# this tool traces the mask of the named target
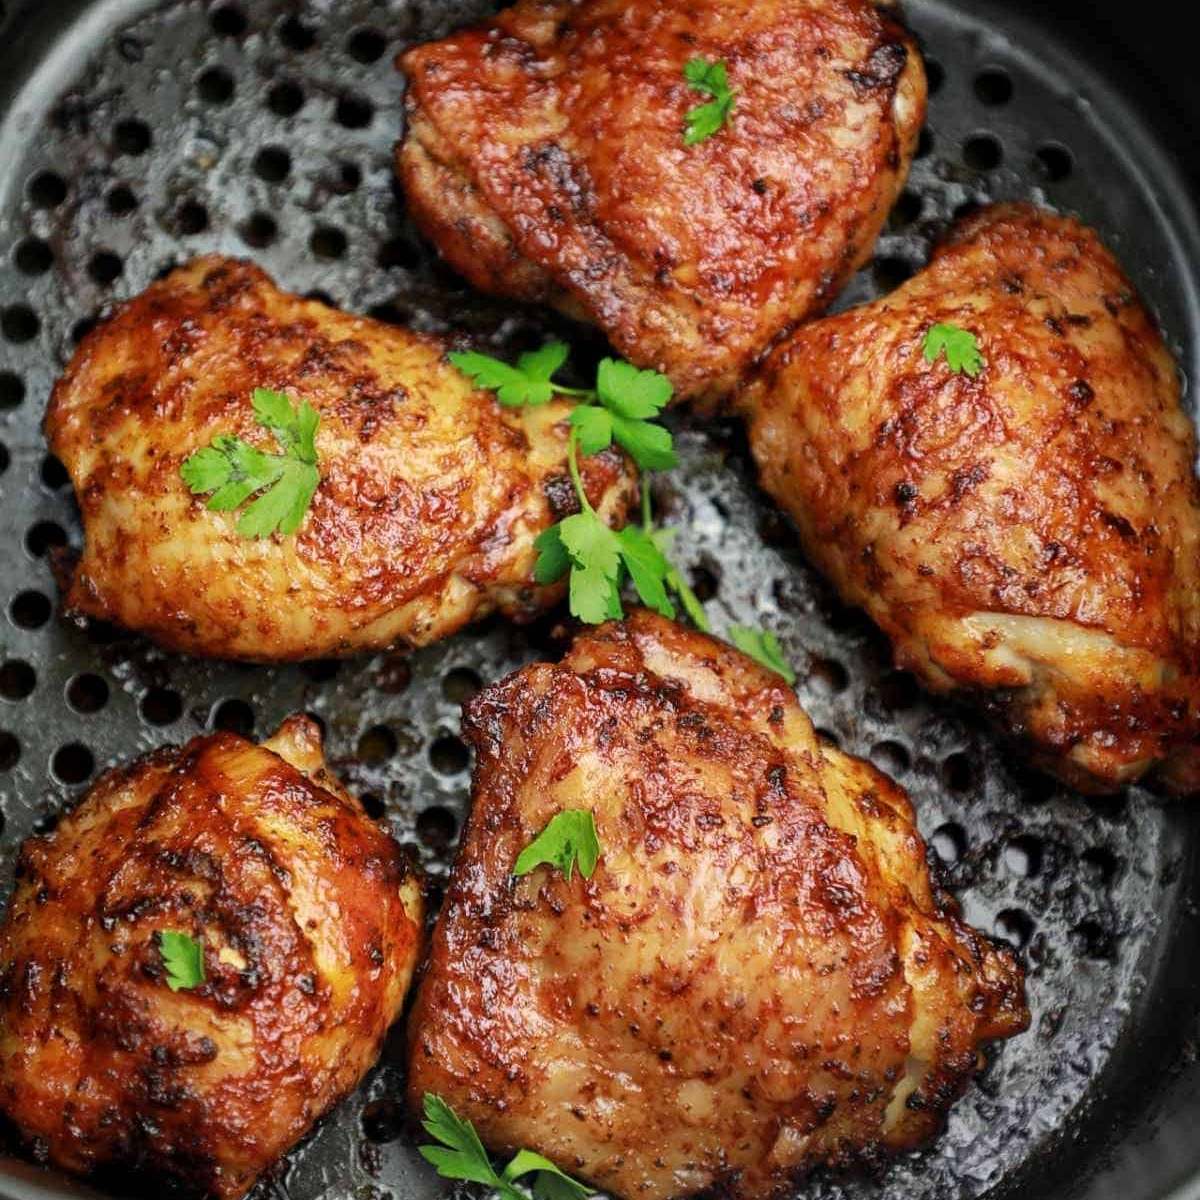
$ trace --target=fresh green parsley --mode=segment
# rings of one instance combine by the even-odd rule
[[[510,407],[546,404],[556,392],[565,390],[552,382],[552,376],[565,364],[569,349],[563,342],[549,342],[538,350],[522,354],[514,366],[482,353],[473,351],[450,353],[448,357],[453,365],[466,374],[481,388],[495,391],[500,404]]]
[[[661,425],[653,424],[673,395],[672,385],[666,377],[652,370],[639,370],[628,362],[606,358],[599,365],[594,393],[598,404],[578,404],[572,413],[572,423],[579,431],[581,448],[585,454],[599,453],[614,441],[624,449],[642,470],[665,470],[677,465],[670,432]]]
[[[518,877],[528,874],[540,865],[548,864],[561,870],[565,879],[570,882],[576,862],[584,879],[591,878],[600,857],[600,847],[593,813],[586,810],[564,810],[554,816],[538,836],[521,851],[513,867],[512,874]]]
[[[532,1190],[535,1200],[581,1200],[593,1194],[593,1190],[563,1172],[546,1158],[528,1150],[520,1150],[500,1173],[495,1170],[471,1122],[459,1117],[441,1097],[427,1092],[423,1099],[424,1116],[423,1127],[440,1145],[422,1145],[419,1149],[420,1154],[435,1167],[439,1175],[445,1179],[471,1181],[493,1188],[508,1200],[528,1200],[514,1185],[516,1180],[532,1173],[534,1177]]]
[[[166,930],[158,932],[159,950],[165,967],[168,987],[174,992],[184,989],[195,988],[205,981],[203,944],[184,933]]]
[[[294,406],[286,394],[258,387],[253,392],[253,407],[258,423],[272,433],[282,453],[268,454],[237,437],[222,434],[214,438],[210,445],[192,454],[181,466],[181,476],[193,494],[211,494],[206,507],[214,511],[234,511],[254,495],[258,495],[239,516],[237,533],[246,538],[264,538],[276,532],[288,537],[299,529],[320,481],[315,440],[320,414],[305,400]]]
[[[642,604],[673,620],[677,612],[669,594],[673,591],[698,627],[708,632],[709,626],[697,597],[665,554],[674,531],[655,529],[648,516],[641,527],[628,525],[619,531],[612,530],[595,512],[582,489],[577,462],[576,429],[572,430],[568,461],[582,510],[544,531],[534,542],[539,554],[534,573],[537,583],[552,584],[569,572],[569,608],[573,616],[586,623],[595,624],[624,616],[620,594],[626,578],[630,579]],[[642,477],[643,507],[648,514],[649,504],[648,479]]]
[[[566,361],[569,349],[557,341],[519,358],[516,368],[479,352],[453,353],[450,360],[481,387],[496,391],[500,402],[510,406],[543,404],[555,393],[574,398],[567,463],[581,510],[541,533],[535,543],[538,554],[534,579],[547,586],[567,575],[570,613],[585,623],[594,624],[624,616],[619,593],[626,579],[631,579],[642,602],[671,619],[676,610],[667,592],[677,593],[688,612],[704,621],[699,602],[665,555],[670,535],[652,527],[647,480],[643,479],[644,526],[613,530],[596,513],[583,488],[578,454],[595,455],[615,443],[625,450],[643,472],[668,469],[678,463],[669,429],[655,423],[674,393],[669,380],[658,372],[639,369],[625,361],[606,358],[599,364],[593,388],[573,388],[556,382],[553,377]]]
[[[580,400],[572,412],[572,423],[578,431],[580,447],[585,455],[595,455],[616,441],[643,470],[662,470],[677,465],[670,434],[664,427],[652,424],[672,397],[673,389],[668,378],[654,371],[641,371],[625,361],[606,358],[600,363],[593,389],[567,387],[552,378],[568,359],[568,347],[562,342],[550,342],[539,349],[522,355],[515,366],[476,351],[450,353],[449,360],[481,388],[494,391],[500,403],[508,407],[545,405],[555,393]]]
[[[951,323],[937,323],[930,328],[924,340],[923,353],[925,360],[931,363],[936,362],[939,356],[944,353],[947,364],[951,371],[975,377],[983,370],[984,362],[976,336],[969,331]]]
[[[720,130],[730,118],[735,103],[735,93],[728,87],[727,68],[723,61],[709,62],[701,57],[689,61],[684,68],[684,76],[689,87],[712,98],[708,101],[690,110],[685,117],[684,144],[690,146],[709,138]]]
[[[589,625],[624,616],[620,592],[628,579],[643,604],[671,620],[676,618],[676,600],[699,631],[712,632],[701,602],[669,556],[675,530],[654,527],[649,480],[644,473],[641,483],[641,523],[614,530],[596,513],[583,488],[578,456],[599,453],[616,441],[644,472],[667,469],[677,462],[670,431],[655,422],[673,395],[668,378],[620,360],[606,359],[599,364],[594,388],[571,388],[554,382],[553,375],[567,362],[568,350],[563,343],[553,342],[519,359],[516,368],[481,353],[451,354],[451,361],[481,387],[497,391],[502,404],[541,405],[555,392],[575,398],[568,449],[568,467],[581,510],[542,532],[534,543],[538,553],[533,576],[540,585],[550,585],[568,575],[569,608],[573,616]],[[765,664],[787,676],[791,673],[772,635],[747,629],[754,641],[759,655],[774,645],[777,661]]]
[[[729,631],[732,642],[740,650],[763,666],[783,677],[788,684],[794,686],[797,675],[784,655],[782,647],[773,632],[744,626],[733,626]]]

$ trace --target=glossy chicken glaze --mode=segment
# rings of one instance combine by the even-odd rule
[[[67,597],[67,607],[143,632],[171,649],[214,657],[268,661],[345,655],[398,644],[425,645],[494,610],[525,619],[560,600],[562,587],[540,588],[532,580],[535,536],[578,506],[566,472],[569,406],[559,401],[537,409],[506,410],[448,363],[444,344],[433,338],[350,315],[279,290],[262,271],[245,262],[209,256],[178,269],[134,299],[84,339],[54,393],[45,424],[50,446],[71,474],[82,512],[87,543]],[[220,434],[234,434],[273,453],[278,447],[255,419],[250,400],[255,387],[275,388],[318,409],[321,483],[298,535],[249,541],[236,532],[237,513],[208,512],[205,497],[192,497],[180,476],[181,462]],[[635,496],[633,469],[614,452],[583,461],[585,489],[604,516],[618,524]]]
[[[399,1012],[422,946],[422,887],[395,844],[325,770],[318,729],[308,718],[292,718],[262,747],[226,733],[197,739],[181,749],[167,748],[105,776],[50,836],[30,838],[21,851],[16,892],[0,937],[0,1105],[39,1158],[76,1173],[103,1169],[126,1190],[131,1171],[169,1182],[186,1193],[235,1200],[330,1107],[353,1089],[377,1056],[386,1031]],[[207,981],[192,990],[168,990],[157,935],[162,929],[182,932],[203,941]]]
[[[760,1197],[782,1188],[802,1169],[913,1147],[929,1138],[979,1065],[981,1041],[1020,1032],[1028,1023],[1021,973],[1011,956],[959,921],[952,903],[934,893],[908,797],[873,767],[820,743],[791,688],[725,644],[644,611],[580,637],[561,665],[533,664],[468,703],[464,730],[477,749],[473,807],[410,1023],[410,1107],[417,1112],[424,1092],[440,1093],[496,1149],[532,1148],[618,1197],[663,1200],[716,1185],[737,1197]],[[510,875],[517,854],[560,810],[582,808],[594,812],[602,856],[590,882],[543,866],[519,880]]]
[[[1200,507],[1194,432],[1181,406],[1177,368],[1125,275],[1094,233],[1073,221],[1023,206],[1003,206],[967,219],[920,274],[883,300],[804,327],[778,348],[742,401],[764,486],[796,519],[805,549],[851,602],[863,606],[893,640],[897,662],[937,691],[967,691],[1034,743],[1041,761],[1077,787],[1108,790],[1162,763],[1166,785],[1183,793],[1200,790]],[[976,333],[986,366],[975,379],[923,358],[924,335],[937,322],[951,322]]]
[[[653,0],[521,0],[485,25],[409,50],[399,62],[408,79],[408,132],[397,159],[411,213],[449,262],[481,290],[554,304],[571,315],[597,323],[624,357],[669,374],[680,397],[718,398],[783,328],[822,309],[866,257],[905,178],[925,111],[925,75],[915,44],[889,5],[862,0],[704,0],[685,4]],[[683,142],[685,114],[708,98],[686,86],[683,66],[696,57],[725,62],[736,100],[732,121],[710,139],[690,147]]]

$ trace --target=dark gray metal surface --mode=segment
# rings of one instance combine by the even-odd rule
[[[522,633],[496,622],[418,654],[276,670],[184,661],[106,627],[76,628],[59,622],[48,550],[80,539],[78,517],[60,466],[48,458],[38,427],[51,384],[84,329],[114,300],[134,294],[170,265],[211,249],[255,258],[284,286],[426,330],[471,332],[505,353],[555,327],[592,356],[598,340],[543,314],[477,298],[438,263],[409,227],[389,168],[403,87],[390,62],[405,44],[438,36],[488,7],[485,0],[316,0],[300,7],[275,0],[149,5],[140,0],[0,1],[0,610],[0,891],[7,891],[15,847],[33,830],[46,828],[108,764],[218,726],[264,735],[291,710],[310,709],[326,722],[332,763],[443,880],[467,800],[469,762],[457,735],[459,702],[477,686],[561,645],[553,619]],[[1003,1194],[1166,1196],[1200,1161],[1195,1130],[1195,816],[1138,792],[1092,804],[1020,768],[1020,757],[966,715],[926,699],[888,664],[886,646],[864,619],[842,608],[792,549],[789,528],[758,495],[737,428],[683,424],[684,466],[661,482],[660,497],[715,624],[760,620],[778,633],[801,673],[800,695],[817,725],[848,749],[872,758],[913,791],[923,829],[970,921],[1021,946],[1028,965],[1033,1028],[1006,1046],[958,1108],[941,1143],[868,1181],[813,1180],[805,1196],[966,1200],[998,1187]],[[919,265],[956,210],[993,198],[1028,197],[1074,211],[1103,231],[1156,311],[1190,378],[1200,373],[1199,239],[1178,178],[1103,73],[1004,5],[915,0],[907,11],[927,47],[935,89],[923,152],[871,267],[856,279],[841,305],[878,295]],[[296,1200],[424,1200],[442,1191],[404,1132],[399,1039],[368,1083],[261,1187]],[[50,1197],[79,1189],[0,1160],[0,1195]]]

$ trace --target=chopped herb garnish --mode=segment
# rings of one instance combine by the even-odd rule
[[[708,138],[716,133],[728,122],[733,109],[736,94],[728,87],[726,64],[722,61],[709,62],[701,57],[689,61],[684,68],[684,76],[689,87],[713,98],[690,110],[685,117],[684,144],[691,146]]]
[[[500,1173],[495,1170],[471,1122],[459,1117],[441,1097],[427,1092],[423,1099],[424,1116],[423,1127],[441,1145],[422,1145],[419,1149],[420,1154],[435,1167],[439,1175],[446,1179],[471,1181],[493,1188],[509,1200],[527,1200],[513,1185],[518,1178],[534,1173],[533,1192],[537,1200],[581,1200],[593,1194],[593,1190],[563,1172],[545,1157],[527,1150],[520,1150]]]
[[[277,532],[287,537],[299,529],[320,481],[315,440],[320,415],[305,400],[294,406],[286,394],[258,387],[253,392],[253,408],[259,424],[272,432],[282,452],[276,455],[263,452],[236,436],[218,435],[209,446],[192,454],[182,465],[179,473],[193,494],[211,494],[206,507],[214,511],[233,511],[257,493],[237,522],[237,533],[246,538],[263,538]]]
[[[950,371],[975,377],[983,370],[984,362],[975,334],[952,323],[937,323],[930,328],[924,340],[923,352],[926,362],[934,363],[943,352]]]
[[[586,810],[565,810],[555,815],[538,836],[523,849],[516,860],[511,873],[515,876],[524,876],[540,865],[547,864],[559,868],[569,883],[576,863],[581,874],[586,880],[591,878],[600,856],[600,847],[593,813]]]
[[[205,979],[203,943],[184,933],[166,930],[158,933],[160,953],[165,967],[168,987],[174,992],[199,986]]]
[[[783,677],[790,686],[796,683],[796,674],[784,655],[782,647],[774,633],[745,626],[735,626],[730,628],[730,638],[737,648],[763,666]]]

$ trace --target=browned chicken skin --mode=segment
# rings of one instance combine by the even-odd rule
[[[1027,1025],[1021,973],[1010,955],[970,929],[933,890],[908,797],[873,767],[820,743],[790,688],[729,646],[643,611],[579,638],[561,665],[534,665],[485,690],[467,706],[465,730],[478,751],[473,807],[410,1023],[410,1104],[418,1111],[424,1092],[440,1094],[496,1149],[530,1148],[624,1199],[662,1200],[717,1185],[734,1197],[765,1197],[806,1168],[914,1146],[929,1138],[978,1066],[982,1040],[1013,1035]],[[518,854],[557,813],[572,808],[593,812],[602,854],[590,881],[543,866],[518,880],[510,875]]]
[[[897,660],[935,690],[971,692],[1034,742],[1041,762],[1078,787],[1110,789],[1160,763],[1169,788],[1200,791],[1200,492],[1194,472],[1196,441],[1181,404],[1177,368],[1126,277],[1094,233],[1074,221],[1022,206],[1002,206],[968,219],[920,274],[883,300],[801,328],[775,351],[742,401],[765,488],[796,518],[805,549],[851,602],[863,606],[893,640]],[[974,379],[923,359],[924,337],[934,323],[953,323],[976,334],[986,365]]]
[[[104,777],[50,836],[30,839],[22,849],[15,895],[0,936],[0,1106],[40,1156],[69,1171],[134,1170],[169,1181],[187,1193],[235,1200],[337,1100],[352,1090],[377,1056],[385,1031],[398,1014],[419,954],[423,916],[422,888],[395,844],[324,769],[319,732],[308,718],[292,718],[262,747],[226,733],[163,750]],[[162,931],[182,932],[203,942],[207,981],[191,990],[169,990],[157,936]]]
[[[559,401],[534,409],[506,410],[445,361],[445,346],[433,338],[350,315],[278,290],[261,270],[244,262],[208,256],[175,271],[127,304],[83,341],[54,394],[45,424],[50,446],[72,476],[83,514],[87,544],[66,601],[69,607],[144,632],[171,649],[215,657],[269,661],[344,655],[398,644],[425,645],[496,609],[520,619],[559,601],[562,587],[540,588],[533,583],[534,538],[576,503],[566,473],[569,404]],[[179,475],[182,462],[218,435],[233,434],[273,453],[277,446],[255,418],[250,399],[256,386],[280,390],[320,411],[316,443],[322,480],[297,536],[250,540],[236,533],[237,514],[207,511],[205,498],[192,496]],[[614,452],[584,460],[585,487],[602,514],[618,523],[635,494],[631,467]]]
[[[408,78],[408,132],[397,159],[412,214],[450,263],[480,289],[550,303],[599,325],[622,356],[669,374],[680,396],[715,398],[728,391],[741,371],[783,328],[822,309],[866,257],[903,182],[925,112],[925,77],[915,44],[889,5],[863,0],[557,0],[519,0],[493,22],[411,50],[400,59]],[[736,100],[731,122],[708,140],[688,147],[683,140],[685,113],[708,98],[686,85],[682,69],[693,58],[724,61]]]

